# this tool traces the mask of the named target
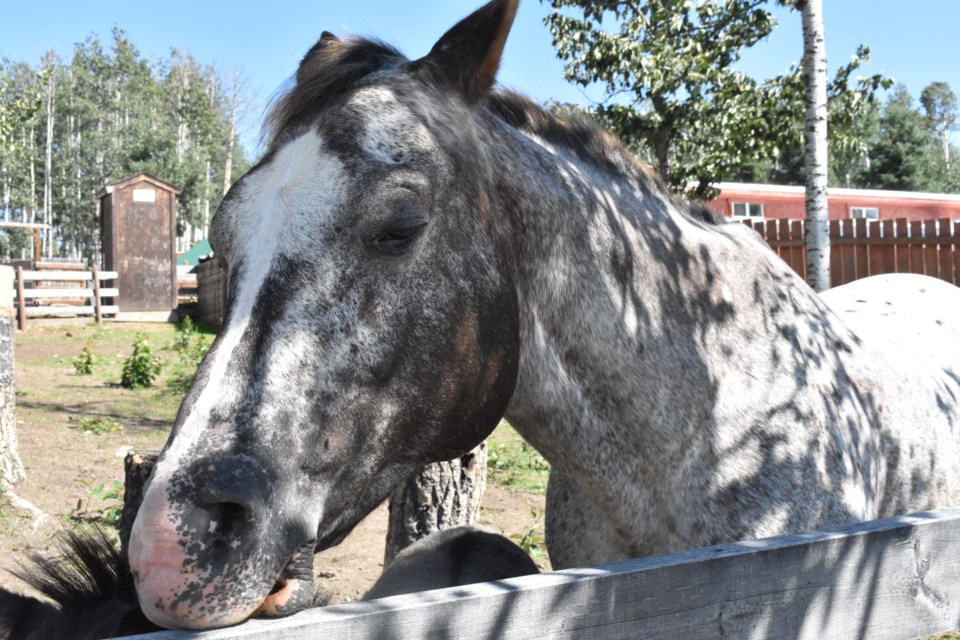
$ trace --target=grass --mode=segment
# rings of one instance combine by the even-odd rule
[[[549,475],[549,463],[506,422],[502,421],[488,439],[488,480],[509,489],[538,493],[544,493]]]

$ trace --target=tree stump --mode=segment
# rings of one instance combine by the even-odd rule
[[[13,297],[13,267],[0,266],[0,492],[12,490],[15,486],[26,479],[25,471],[18,454],[16,431],[14,364],[15,327],[12,301]]]
[[[142,501],[146,485],[158,456],[159,451],[147,451],[139,452],[129,451],[124,459],[125,485],[122,511],[118,529],[121,546],[121,553],[125,557],[127,553],[131,530]]]
[[[487,447],[486,442],[459,458],[450,461],[430,464],[413,474],[393,491],[389,500],[389,520],[384,560],[385,568],[400,551],[417,540],[437,531],[459,525],[476,525],[479,520],[480,505],[485,488]]]

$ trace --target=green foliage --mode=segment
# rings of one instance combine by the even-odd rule
[[[491,480],[502,486],[514,489],[539,492],[545,491],[549,473],[549,463],[530,445],[523,440],[509,424],[502,422],[488,440],[487,467]]]
[[[179,325],[177,337],[175,339],[173,346],[177,351],[188,349],[192,339],[196,333],[196,328],[191,317],[187,314],[181,321]]]
[[[121,386],[128,388],[139,388],[151,386],[162,369],[162,362],[153,354],[144,334],[137,334],[133,344],[133,354],[126,359],[123,365],[121,380]]]
[[[88,343],[82,350],[78,357],[72,360],[75,371],[77,375],[84,376],[92,375],[94,366],[97,362],[97,358],[90,349],[90,345]]]
[[[937,156],[935,138],[927,120],[915,108],[913,100],[904,86],[898,86],[885,106],[879,120],[879,130],[870,151],[870,167],[862,173],[861,184],[869,188],[915,191],[937,191],[939,186],[935,177]]]
[[[108,433],[112,433],[122,431],[123,427],[119,424],[110,420],[100,417],[80,417],[75,420],[77,427],[81,432],[99,436]]]
[[[100,522],[108,526],[117,527],[120,523],[123,505],[124,485],[119,481],[114,480],[109,486],[102,484],[91,490],[90,494],[93,499],[106,504],[101,505],[97,510]]]
[[[534,521],[529,530],[523,534],[514,534],[511,536],[524,551],[533,558],[542,558],[546,556],[546,545],[541,531],[542,525],[541,521],[542,517],[542,512],[536,509],[531,509],[530,514]]]
[[[52,253],[92,259],[98,250],[97,190],[112,182],[144,170],[183,189],[177,203],[179,223],[204,228],[222,196],[226,170],[230,170],[229,183],[249,166],[231,128],[231,93],[213,66],[201,64],[190,56],[173,50],[168,57],[152,62],[145,58],[123,30],[116,27],[108,44],[92,35],[59,58],[51,51],[38,66],[5,60],[0,63],[0,166],[9,190],[9,211],[2,212],[8,220],[48,222],[54,226]],[[4,255],[20,255],[31,246],[21,242],[22,235],[0,247]],[[52,123],[50,176],[46,175],[48,105]],[[38,194],[44,191],[45,182],[50,184],[48,212]]]
[[[206,336],[199,334],[196,326],[189,316],[185,316],[181,323],[177,334],[169,347],[178,353],[178,360],[173,367],[173,375],[168,381],[168,385],[175,391],[179,393],[185,393],[188,389],[199,365],[209,348],[210,344]]]
[[[43,70],[31,73],[21,66],[12,64],[6,57],[0,60],[0,152],[11,153],[17,150],[16,132],[38,112],[43,102],[42,86],[46,80],[47,72]]]
[[[591,0],[551,0],[552,13],[546,18],[559,57],[566,61],[566,78],[583,86],[598,84],[606,88],[606,97],[596,114],[635,152],[651,161],[674,188],[680,192],[694,182],[692,195],[703,198],[713,195],[711,184],[730,178],[745,167],[775,159],[778,151],[802,146],[804,78],[799,67],[760,83],[734,68],[743,51],[768,36],[777,24],[764,0],[650,0],[646,2]],[[856,122],[861,109],[872,101],[875,90],[889,82],[880,75],[850,80],[870,52],[863,46],[830,84],[830,110],[838,131],[834,145],[858,146],[857,129],[843,125]]]

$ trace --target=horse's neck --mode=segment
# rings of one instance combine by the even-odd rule
[[[709,447],[702,426],[715,423],[726,409],[721,397],[724,381],[765,375],[764,384],[775,384],[777,376],[794,374],[771,367],[769,352],[754,349],[742,354],[744,340],[774,341],[777,327],[763,321],[770,304],[794,305],[818,315],[822,310],[815,296],[745,228],[733,224],[719,228],[695,222],[676,211],[669,197],[635,179],[619,179],[541,144],[545,151],[534,150],[531,159],[511,155],[502,179],[517,238],[517,284],[521,308],[521,371],[507,419],[552,462],[572,475],[609,476],[609,465],[619,465],[626,474],[674,473],[702,447]],[[790,301],[757,300],[778,288]],[[555,164],[531,177],[529,166],[546,167],[551,159]]]

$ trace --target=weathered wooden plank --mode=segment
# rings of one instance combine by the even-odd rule
[[[74,272],[54,271],[36,271],[26,270],[22,272],[24,281],[81,281],[92,280],[93,276],[91,271]],[[118,278],[118,273],[114,271],[99,271],[99,280],[109,280]]]
[[[900,218],[895,221],[895,236],[898,243],[896,251],[896,271],[899,273],[910,273],[910,250],[909,225],[907,219]]]
[[[831,220],[829,223],[829,231],[831,239],[831,287],[835,287],[844,284],[843,276],[844,272],[843,267],[843,250],[834,243],[834,238],[840,238],[840,220]]]
[[[936,220],[926,220],[923,222],[924,234],[924,246],[923,253],[925,274],[934,277],[939,277],[939,264],[937,246],[932,241],[937,237],[936,224]]]
[[[603,640],[618,638],[808,638],[817,640],[867,638],[877,640],[921,637],[960,627],[960,509],[950,509],[774,538],[724,545],[614,564],[313,610],[280,620],[257,620],[232,628],[201,633],[165,632],[138,636],[141,640],[322,639],[484,638],[499,639],[569,638]]]
[[[92,297],[96,294],[93,289],[85,288],[72,288],[68,289],[56,288],[39,288],[35,289],[24,289],[24,299],[59,298],[87,298]],[[101,288],[100,293],[102,297],[119,297],[119,288]]]
[[[915,220],[910,222],[910,235],[911,239],[910,252],[910,272],[916,274],[925,274],[925,268],[923,254],[923,222]]]
[[[63,317],[87,315],[94,315],[95,311],[94,307],[89,305],[81,306],[52,306],[26,307],[25,311],[26,317],[30,318],[35,317]],[[119,313],[119,307],[116,305],[105,305],[101,307],[103,315],[113,315]]]
[[[854,220],[854,236],[859,240],[854,247],[856,264],[856,278],[859,279],[869,276],[868,228],[867,219],[859,218]]]
[[[953,253],[951,248],[947,243],[952,241],[952,221],[949,219],[939,219],[937,238],[940,242],[938,248],[939,278],[952,284],[955,282]]]
[[[896,248],[895,224],[893,220],[885,220],[880,223],[882,234],[882,239],[886,242],[878,249],[880,273],[887,274],[896,272]]]
[[[844,268],[843,266],[843,285],[852,282],[856,279],[856,255],[854,246],[839,244],[843,240],[848,240],[852,238],[853,234],[853,220],[849,219],[840,220],[841,224],[841,237],[838,237],[838,245],[843,247],[842,252]]]
[[[794,220],[789,222],[789,236],[792,242],[799,240],[800,245],[794,245],[791,251],[791,265],[806,282],[806,251],[804,242],[805,234],[805,220]]]
[[[868,275],[879,275],[884,273],[883,266],[883,253],[884,249],[878,241],[883,241],[881,221],[870,221],[868,224],[870,241],[867,249],[868,253]]]

